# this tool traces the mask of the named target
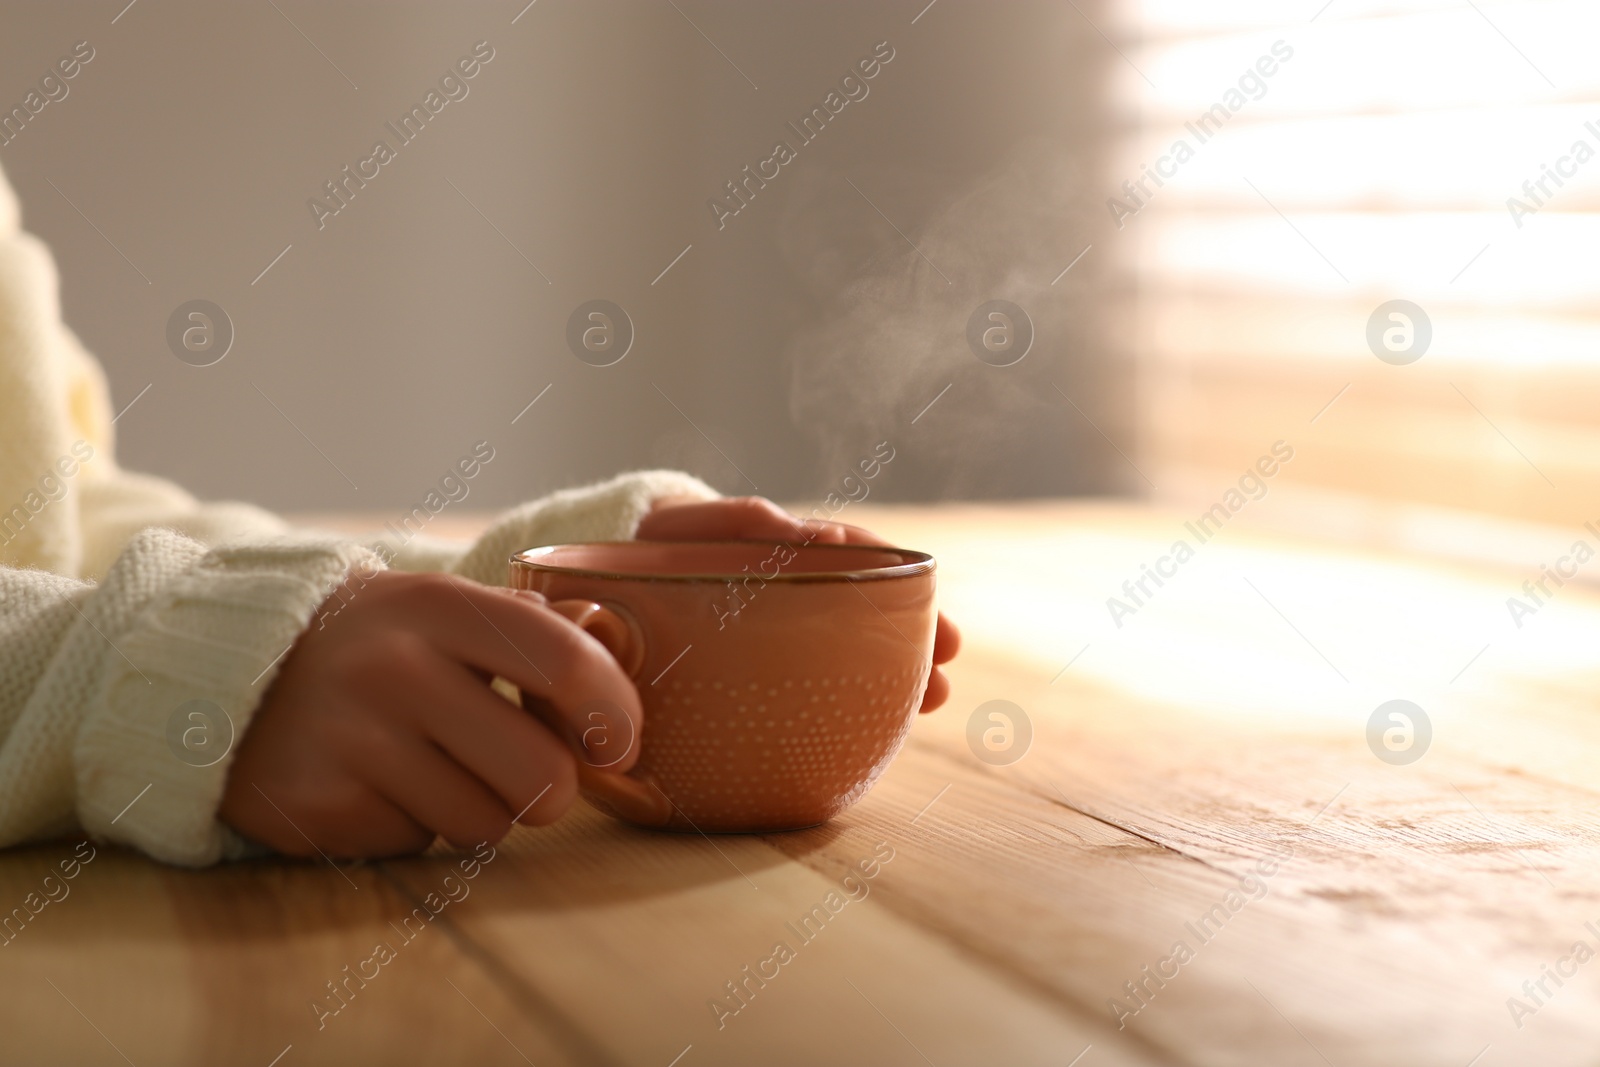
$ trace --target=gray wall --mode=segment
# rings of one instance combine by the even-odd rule
[[[1100,91],[1109,49],[1069,4],[938,2],[913,23],[923,2],[745,4],[539,0],[513,24],[520,0],[491,4],[228,3],[158,0],[90,4],[7,4],[0,50],[0,102],[11,107],[72,43],[87,38],[97,56],[0,154],[31,229],[52,244],[61,267],[67,319],[108,367],[118,408],[152,385],[118,425],[123,464],[172,476],[198,492],[297,509],[386,509],[417,498],[474,440],[489,439],[499,455],[474,487],[474,505],[489,507],[636,466],[683,465],[724,490],[802,500],[821,492],[886,437],[897,458],[877,487],[879,499],[1040,495],[1126,489],[1127,469],[1057,387],[1114,437],[1126,432],[1130,401],[1097,341],[1093,310],[1106,298],[1093,256],[1050,286],[1101,221]],[[370,145],[480,39],[496,58],[321,231],[306,202]],[[1022,303],[1036,322],[1035,348],[1012,368],[980,364],[962,336],[969,313],[991,296]],[[629,312],[638,336],[623,362],[602,369],[581,363],[565,345],[568,315],[588,298],[611,299]],[[193,297],[215,301],[231,316],[237,340],[222,362],[198,369],[175,358],[164,337],[172,309]],[[812,144],[801,146],[784,124],[802,116],[883,39],[896,55]],[[720,231],[705,201],[784,138],[799,155]],[[551,390],[513,426],[512,418],[548,384]]]

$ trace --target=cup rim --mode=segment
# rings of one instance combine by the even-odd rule
[[[885,545],[846,545],[778,540],[721,539],[665,542],[617,541],[598,541],[539,546],[514,553],[509,560],[510,566],[571,576],[652,582],[712,582],[720,584],[752,577],[745,572],[668,574],[639,573],[568,566],[539,562],[537,557],[560,549],[633,545],[767,545],[826,552],[872,549],[900,554],[902,562],[884,567],[791,573],[780,572],[774,576],[758,575],[764,583],[803,583],[850,581],[873,581],[914,577],[935,573],[935,558],[926,552]]]

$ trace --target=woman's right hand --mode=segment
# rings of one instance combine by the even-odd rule
[[[231,765],[218,817],[240,834],[283,853],[303,856],[376,857],[419,852],[440,835],[456,847],[498,841],[515,821],[536,826],[556,821],[577,798],[577,759],[587,743],[590,763],[608,773],[626,772],[637,760],[642,710],[635,687],[600,643],[548,607],[540,593],[487,587],[455,576],[386,571],[342,586],[293,645],[242,738]],[[504,699],[488,685],[494,676],[509,680],[548,709],[551,725]],[[629,746],[619,758],[614,744]]]

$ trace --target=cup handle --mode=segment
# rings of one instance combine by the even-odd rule
[[[670,822],[674,813],[672,802],[661,791],[648,773],[634,771],[626,774],[608,773],[591,766],[580,757],[577,764],[580,787],[592,799],[602,801],[602,807],[634,823],[647,826],[662,826]],[[593,601],[573,599],[553,602],[549,606],[602,644],[631,679],[637,677],[644,661],[645,644],[637,623],[623,610]]]
[[[636,622],[619,609],[588,600],[571,599],[548,603],[549,608],[565,617],[602,644],[630,678],[637,677],[643,662],[645,650],[643,637]]]

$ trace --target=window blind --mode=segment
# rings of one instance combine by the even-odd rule
[[[1140,465],[1161,496],[1192,497],[1231,482],[1280,439],[1295,448],[1283,478],[1297,487],[1568,524],[1600,517],[1600,67],[1589,54],[1600,35],[1600,6],[1591,2],[1438,2],[1121,0],[1104,35],[1120,55],[1114,67],[1115,147],[1106,181],[1107,250],[1122,281],[1115,331],[1133,355],[1138,379]]]

